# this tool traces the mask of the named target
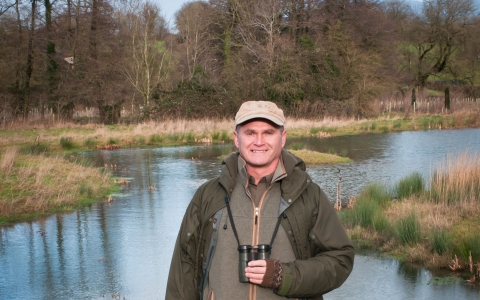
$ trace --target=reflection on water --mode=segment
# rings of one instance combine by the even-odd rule
[[[112,170],[115,175],[129,180],[129,184],[122,189],[123,197],[115,194],[113,203],[104,202],[67,214],[58,214],[33,222],[23,223],[0,229],[0,299],[105,299],[116,293],[127,299],[163,299],[171,255],[182,216],[196,188],[205,181],[218,175],[220,168],[220,162],[217,157],[233,151],[232,144],[219,146],[181,147],[90,152],[85,154],[93,159],[99,166],[116,165],[116,169]],[[330,198],[334,198],[336,180],[339,169],[342,176],[342,187],[345,197],[356,192],[368,181],[393,182],[413,171],[428,173],[432,165],[447,155],[468,148],[480,152],[480,130],[476,130],[417,132],[333,138],[324,140],[310,139],[303,141],[311,148],[323,151],[347,152],[356,162],[333,166],[318,166],[309,168],[310,174],[326,191]],[[352,275],[343,286],[327,295],[325,299],[343,299],[352,296],[357,299],[480,299],[480,293],[466,285],[462,280],[456,281],[453,286],[437,286],[429,284],[431,274],[423,269],[409,268],[395,261],[370,255],[358,255]],[[156,190],[149,190],[152,185]]]
[[[420,299],[425,300],[450,299],[480,299],[480,290],[475,287],[467,285],[464,280],[460,278],[453,280],[451,284],[447,285],[436,285],[432,283],[433,278],[430,272],[400,263],[396,261],[372,254],[369,255],[357,254],[355,260],[355,265],[351,275],[342,287],[324,296],[324,300],[353,299],[383,300],[387,299],[392,300]]]
[[[356,162],[352,163],[309,168],[310,174],[322,187],[332,200],[336,197],[336,183],[339,171],[341,175],[342,199],[346,202],[350,196],[356,195],[367,182],[381,182],[391,186],[401,179],[415,171],[419,172],[428,178],[432,170],[450,154],[456,154],[468,150],[472,152],[480,152],[480,129],[467,129],[455,131],[427,131],[347,136],[325,139],[301,139],[290,142],[303,142],[307,148],[323,152],[338,153],[345,153]]]

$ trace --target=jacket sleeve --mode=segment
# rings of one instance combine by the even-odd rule
[[[196,258],[198,238],[200,222],[200,217],[198,203],[198,198],[201,192],[199,188],[188,207],[184,216],[176,242],[171,262],[167,284],[165,299],[171,300],[176,299],[189,300],[198,298],[198,281],[195,273],[197,269],[196,263]]]
[[[345,281],[353,269],[354,255],[354,249],[334,209],[332,204],[324,193],[318,186],[315,185],[314,191],[307,192],[308,196],[301,201],[315,201],[318,209],[314,210],[309,228],[306,232],[298,232],[295,239],[302,239],[310,248],[308,258],[304,259],[298,259],[292,262],[282,262],[283,271],[282,278],[282,284],[280,288],[276,293],[279,295],[291,298],[317,298],[322,299],[322,295],[342,285]],[[303,244],[300,240],[297,240],[298,243]]]

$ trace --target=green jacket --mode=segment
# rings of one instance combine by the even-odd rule
[[[282,198],[290,205],[285,211],[287,217],[282,219],[281,225],[286,232],[293,232],[289,238],[297,260],[290,262],[282,262],[283,271],[282,284],[277,294],[291,298],[322,299],[322,295],[340,286],[348,277],[353,267],[354,249],[331,203],[318,185],[314,183],[306,172],[304,162],[283,149],[282,157],[288,176],[281,181]],[[221,177],[206,182],[196,192],[185,214],[176,243],[171,263],[166,292],[166,299],[200,299],[199,287],[203,273],[202,266],[205,260],[213,230],[216,226],[214,218],[215,213],[225,207],[225,195],[230,196],[236,183],[238,152],[227,157],[222,163]],[[238,262],[232,262],[232,266],[236,266]]]

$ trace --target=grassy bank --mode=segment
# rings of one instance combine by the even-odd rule
[[[0,225],[31,219],[43,214],[62,211],[68,211],[93,202],[108,195],[112,190],[113,182],[108,174],[90,166],[86,163],[74,160],[70,161],[60,156],[46,156],[42,154],[25,153],[13,146],[0,152]]]
[[[135,125],[104,125],[94,124],[78,125],[70,123],[39,125],[34,127],[18,124],[9,129],[0,130],[0,147],[11,145],[28,146],[36,144],[50,151],[71,151],[77,149],[110,149],[165,145],[175,145],[189,143],[221,143],[233,140],[233,120],[212,120],[206,119],[204,120],[167,120],[160,122],[147,122]],[[327,138],[332,136],[360,134],[382,133],[400,131],[480,127],[480,116],[477,112],[469,112],[439,115],[383,115],[374,119],[331,119],[311,120],[288,118],[286,127],[289,137],[310,137]]]
[[[468,276],[479,275],[480,269],[480,154],[472,154],[467,152],[456,156],[450,156],[432,172],[431,176],[427,181],[417,172],[401,180],[391,188],[376,184],[370,185],[363,190],[354,203],[353,208],[341,211],[340,215],[352,239],[362,247],[378,249],[402,260],[423,265],[432,268],[445,268],[455,271],[466,271]]]

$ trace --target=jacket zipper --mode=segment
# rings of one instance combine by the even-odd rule
[[[258,245],[259,238],[260,218],[261,209],[266,195],[270,189],[272,185],[270,185],[265,191],[262,196],[257,207],[256,207],[252,198],[252,201],[254,205],[254,223],[252,237],[252,245],[256,246],[257,245]],[[256,300],[256,297],[257,285],[253,284],[250,284],[250,294],[249,299],[254,300]]]

